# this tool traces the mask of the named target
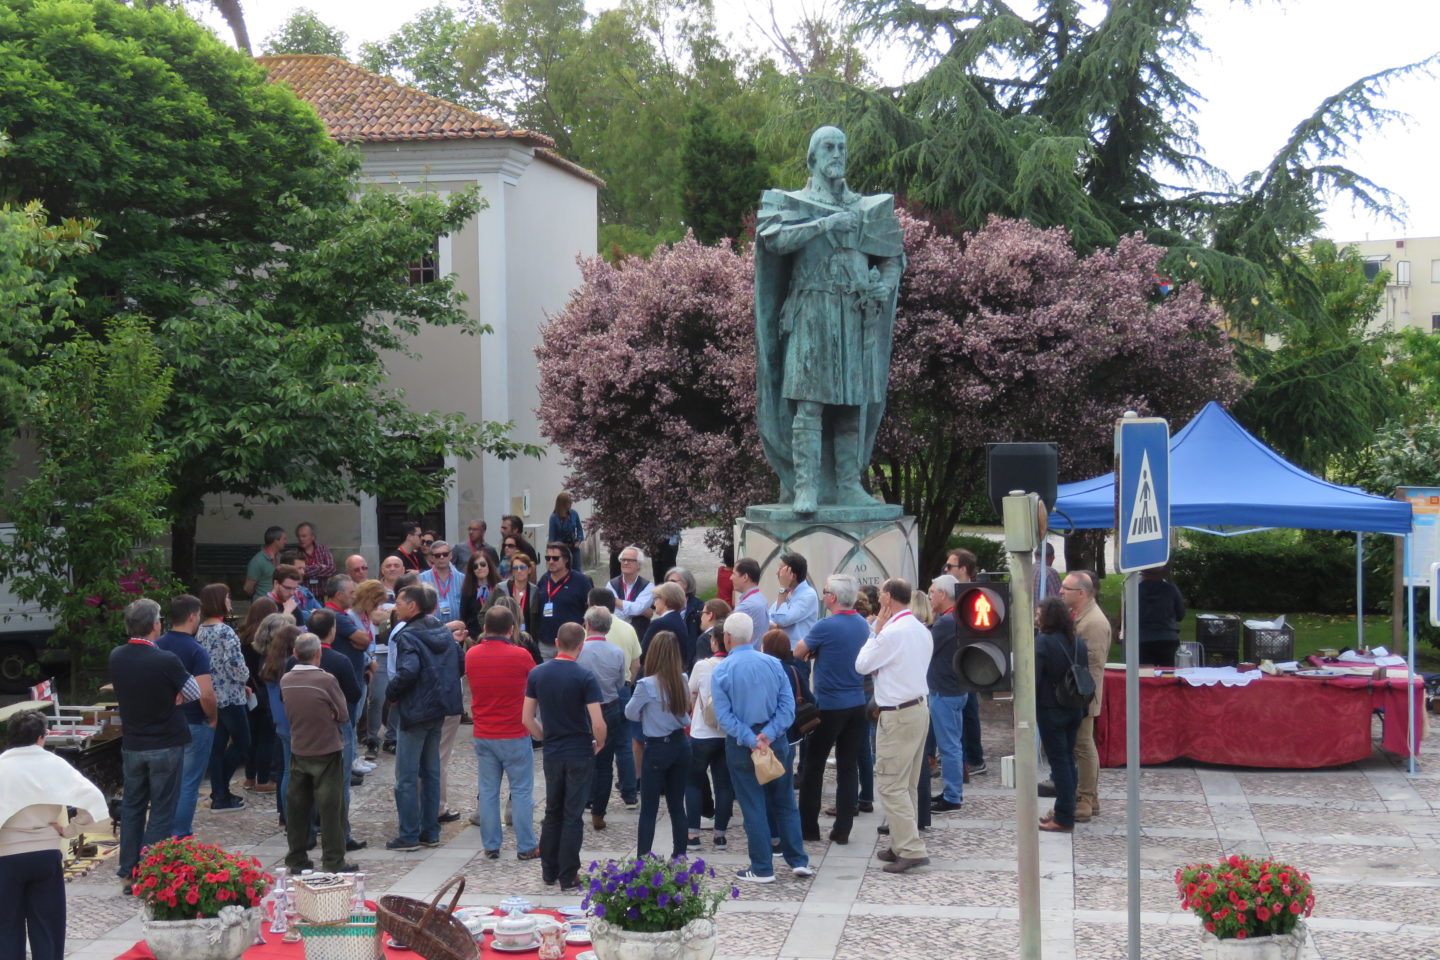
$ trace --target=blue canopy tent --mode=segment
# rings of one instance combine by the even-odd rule
[[[1329,483],[1291,464],[1244,429],[1221,405],[1212,401],[1170,440],[1170,516],[1172,526],[1228,536],[1275,528],[1291,528],[1354,531],[1356,535],[1357,633],[1362,639],[1363,532],[1408,536],[1412,529],[1410,502],[1371,495],[1358,489]],[[1059,485],[1049,524],[1054,529],[1111,529],[1115,522],[1115,479],[1113,471],[1088,480]],[[1410,671],[1414,675],[1413,587],[1408,608]],[[1410,770],[1415,768],[1414,748],[1411,744]]]
[[[1170,439],[1171,525],[1223,535],[1233,535],[1273,528],[1323,529],[1405,535],[1411,531],[1411,504],[1369,494],[1356,489],[1329,483],[1289,463],[1249,433],[1214,400]],[[1060,485],[1050,524],[1055,529],[1107,529],[1113,527],[1115,516],[1115,480],[1112,472],[1087,480]]]

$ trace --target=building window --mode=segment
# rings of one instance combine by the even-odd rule
[[[1431,261],[1431,283],[1440,283],[1440,259],[1436,259]]]
[[[1440,334],[1440,314],[1432,314],[1432,333]]]
[[[409,285],[414,286],[435,282],[439,276],[439,237],[432,242],[431,250],[427,253],[417,262],[411,262],[408,266]]]
[[[1398,285],[1409,285],[1411,281],[1411,262],[1406,260],[1398,260],[1395,264],[1395,283]]]

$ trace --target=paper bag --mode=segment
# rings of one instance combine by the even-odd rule
[[[782,776],[784,772],[784,768],[769,746],[759,750],[752,750],[752,757],[755,768],[756,779],[762,786]]]

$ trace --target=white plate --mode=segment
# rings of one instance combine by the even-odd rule
[[[586,915],[588,911],[583,907],[579,905],[570,905],[557,908],[557,912],[566,917],[581,917]]]
[[[1335,677],[1348,675],[1343,671],[1334,669],[1308,669],[1296,671],[1295,676],[1316,678]]]
[[[502,944],[497,940],[492,941],[491,945],[495,950],[506,953],[516,953],[525,952],[538,949],[541,943],[541,939],[537,936],[528,944],[520,946],[507,946]]]
[[[409,951],[409,947],[396,941],[393,937],[386,937],[386,946],[392,949]]]
[[[588,931],[572,931],[565,936],[565,943],[573,945],[587,945],[592,943],[592,939]]]
[[[584,951],[576,955],[575,960],[598,960],[596,953],[593,951]]]

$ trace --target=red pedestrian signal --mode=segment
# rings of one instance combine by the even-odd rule
[[[1011,648],[1007,616],[1009,597],[1009,585],[1002,582],[960,584],[957,589],[958,599],[956,610],[957,646],[954,663],[957,678],[962,689],[986,693],[1004,692],[1012,690]]]
[[[976,586],[962,592],[959,607],[964,625],[975,633],[989,633],[1003,626],[1006,614],[1006,598],[1004,594],[1008,594],[1008,589],[1001,591],[992,586],[981,587]]]

